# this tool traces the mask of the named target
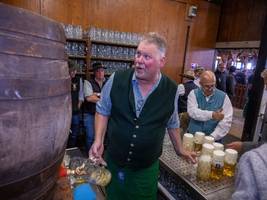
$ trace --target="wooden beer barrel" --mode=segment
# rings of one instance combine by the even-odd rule
[[[49,19],[25,10],[13,7],[0,3],[0,148],[0,199],[8,200],[9,199],[23,200],[44,199],[50,199],[55,182],[57,178],[58,169],[63,157],[71,121],[71,107],[70,80],[66,58],[64,51],[65,37],[62,27],[57,23]]]

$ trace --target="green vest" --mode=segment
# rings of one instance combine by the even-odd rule
[[[132,85],[132,78],[134,70],[130,69],[125,71],[117,72],[115,74],[110,96],[111,97],[112,107],[107,131],[109,141],[107,151],[112,160],[120,167],[128,167],[134,169],[144,168],[149,166],[158,159],[162,152],[162,145],[167,123],[174,110],[174,101],[177,88],[176,84],[164,75],[162,77],[158,86],[150,95],[147,99],[143,108],[138,118],[136,117],[135,110],[134,95]]]

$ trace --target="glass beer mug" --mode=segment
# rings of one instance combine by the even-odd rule
[[[212,163],[211,168],[211,174],[210,176],[212,179],[219,180],[222,178],[223,174],[224,161],[225,153],[223,151],[219,150],[215,150],[213,153]]]
[[[204,141],[205,134],[202,132],[196,132],[194,136],[194,151],[198,154],[196,155],[200,155],[202,149],[202,145]]]
[[[234,176],[236,164],[237,162],[238,152],[236,150],[232,149],[226,149],[225,151],[224,168],[223,173],[225,176],[232,177]]]
[[[199,158],[198,162],[197,173],[197,179],[200,180],[205,181],[209,180],[211,171],[211,160],[212,162],[211,156],[207,155],[201,155]]]
[[[220,150],[224,151],[224,145],[220,143],[216,142],[213,143],[214,149],[215,150]]]
[[[213,144],[214,142],[214,138],[210,136],[205,136],[204,139],[204,143]]]
[[[185,133],[183,136],[183,146],[185,150],[189,151],[193,151],[194,149],[194,137],[193,135],[189,133]]]
[[[201,155],[208,155],[212,157],[213,156],[214,146],[211,144],[205,143],[204,145],[203,143]]]

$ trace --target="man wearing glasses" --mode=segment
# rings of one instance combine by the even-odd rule
[[[233,111],[232,105],[230,100],[226,93],[222,91],[215,88],[216,84],[216,77],[212,71],[206,71],[201,74],[200,80],[200,84],[201,88],[196,89],[190,92],[188,99],[188,113],[191,119],[189,124],[188,131],[193,134],[198,131],[203,132],[207,135],[214,137],[215,141],[220,141],[229,131],[231,127]]]

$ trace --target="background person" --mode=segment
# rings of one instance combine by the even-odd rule
[[[84,124],[86,132],[86,151],[88,152],[90,148],[93,143],[95,133],[94,132],[94,124],[96,108],[96,103],[100,100],[100,96],[102,88],[106,82],[104,69],[106,68],[100,63],[94,63],[92,66],[94,74],[93,79],[89,80],[90,81],[85,80],[84,83],[84,94],[85,98],[84,105]]]
[[[200,86],[200,82],[199,84],[201,74],[205,71],[205,68],[201,66],[197,66],[196,68],[195,66],[194,73],[195,78],[194,80],[195,86],[196,84],[199,88]]]
[[[243,155],[240,159],[238,166],[237,174],[235,180],[235,190],[232,196],[232,200],[245,200],[243,199],[252,200],[263,200],[267,199],[267,173],[266,175],[267,167],[267,142],[259,147],[248,152]]]
[[[246,71],[244,68],[243,70],[239,70],[236,74],[235,76],[237,84],[246,85],[247,83]]]
[[[226,63],[220,62],[222,63],[219,63],[217,68],[215,72],[216,80],[216,88],[223,91],[224,92],[226,92],[226,82],[227,76],[226,67]]]
[[[158,159],[162,152],[163,139],[166,131],[166,127],[175,150],[178,155],[195,163],[195,153],[191,153],[184,150],[181,144],[180,136],[178,131],[179,125],[177,110],[177,100],[178,98],[177,85],[167,77],[160,72],[165,63],[166,45],[165,39],[155,33],[150,33],[143,38],[139,44],[137,50],[135,57],[135,68],[116,72],[111,76],[103,89],[101,99],[97,104],[96,120],[95,125],[95,139],[89,153],[90,158],[103,162],[102,156],[103,150],[103,141],[105,133],[107,132],[109,139],[106,158],[108,168],[112,174],[111,182],[106,188],[108,200],[130,199],[155,200],[157,193],[157,185],[159,170],[159,161]]]
[[[231,66],[229,70],[229,72],[227,76],[226,83],[226,92],[231,101],[232,102],[233,102],[233,98],[235,95],[235,89],[236,85],[235,74],[236,68],[235,66]]]
[[[188,126],[189,120],[189,116],[187,112],[187,102],[188,94],[189,94],[191,90],[196,89],[198,86],[194,83],[195,75],[193,71],[192,70],[188,70],[183,74],[180,75],[183,77],[184,77],[184,83],[178,85],[179,96],[178,103],[178,112],[180,121],[181,135],[183,135],[186,131]]]
[[[83,100],[83,88],[82,86],[83,82],[81,77],[76,76],[77,71],[78,67],[75,63],[71,62],[69,62],[69,72],[71,79],[71,88],[72,106],[72,110],[71,129],[70,134],[68,139],[68,143],[67,147],[69,148],[76,147],[77,145],[78,138],[80,133],[80,121],[81,107]]]
[[[222,91],[215,88],[216,80],[214,73],[211,71],[206,71],[201,74],[200,81],[201,88],[196,89],[191,91],[188,96],[188,109],[187,109],[190,119],[188,131],[193,134],[198,131],[203,132],[207,135],[214,137],[215,141],[221,140],[229,131],[231,126],[232,120],[233,110],[232,105],[229,98],[226,93]]]
[[[179,92],[178,107],[178,112],[179,114],[185,112],[187,112],[187,100],[188,94],[189,94],[191,90],[198,88],[198,86],[194,83],[195,75],[194,77],[194,72],[192,70],[188,70],[183,74],[180,75],[184,78],[184,83],[179,84],[178,87]]]

